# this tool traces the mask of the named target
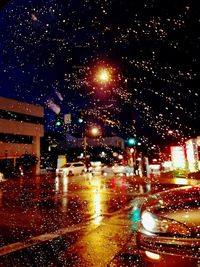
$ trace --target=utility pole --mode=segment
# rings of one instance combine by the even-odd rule
[[[84,152],[84,161],[86,165],[87,162],[87,139],[85,133],[83,138]]]

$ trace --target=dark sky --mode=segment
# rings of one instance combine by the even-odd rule
[[[37,104],[45,105],[47,99],[59,105],[63,113],[71,113],[75,118],[80,110],[87,110],[88,116],[104,124],[108,124],[112,131],[126,137],[135,135],[145,144],[164,143],[169,141],[172,137],[180,142],[190,137],[200,135],[200,98],[199,67],[200,19],[199,1],[155,0],[96,0],[76,0],[62,1],[54,0],[44,1],[40,0],[16,1],[11,2],[0,9],[0,95]],[[112,73],[112,82],[103,87],[94,82],[94,72],[101,65],[107,66]],[[71,127],[75,133],[77,126],[75,122]],[[55,114],[46,107],[46,112],[51,115]]]

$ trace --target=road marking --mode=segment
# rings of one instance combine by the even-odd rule
[[[46,241],[52,240],[66,234],[86,228],[87,224],[81,225],[80,224],[77,226],[71,226],[66,228],[62,228],[57,231],[55,232],[57,233],[49,233],[40,235],[29,239],[11,244],[1,247],[0,248],[0,256],[1,256],[18,251],[32,246],[37,245],[41,243],[48,242]]]
[[[110,213],[101,214],[98,216],[91,216],[89,220],[87,222],[76,225],[71,226],[57,230],[56,233],[48,233],[44,234],[22,241],[14,243],[1,247],[0,248],[0,257],[5,255],[11,253],[36,245],[49,241],[69,233],[73,233],[72,232],[81,230],[85,228],[89,225],[91,226],[90,222],[94,220],[98,217],[104,217],[110,215],[109,217],[115,215],[119,214],[123,211],[119,210],[117,210],[117,211]],[[96,228],[100,225],[91,225]],[[101,224],[104,224],[102,220]]]

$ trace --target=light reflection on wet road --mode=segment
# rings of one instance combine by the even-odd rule
[[[143,178],[135,177],[106,177],[94,176],[87,174],[81,176],[67,177],[56,177],[53,173],[45,176],[29,177],[24,177],[17,179],[10,180],[0,184],[0,214],[1,218],[0,223],[0,256],[4,266],[107,266],[112,259],[126,244],[132,237],[131,222],[128,216],[128,208],[131,202],[136,196],[176,186],[165,180],[163,184],[153,183],[144,183]],[[182,180],[178,182],[181,185],[186,181]]]
[[[92,224],[100,222],[102,214],[107,214],[118,210],[128,203],[132,197],[132,193],[135,189],[126,182],[124,177],[115,177],[111,179],[106,178],[94,177],[87,175],[76,177],[56,177],[52,176],[31,178],[21,178],[4,183],[1,190],[1,227],[10,229],[5,230],[10,233],[12,241],[18,241],[29,235],[39,235],[48,232],[56,231],[57,229],[91,220]],[[10,238],[7,237],[1,244],[6,244]],[[20,233],[19,237],[16,229],[19,229]]]

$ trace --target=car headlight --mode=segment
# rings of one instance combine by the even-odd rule
[[[152,233],[162,234],[177,235],[182,235],[187,236],[191,234],[191,233],[188,227],[181,223],[174,220],[162,217],[155,216],[155,215],[149,212],[145,211],[142,213],[141,220],[142,226],[148,231]]]

